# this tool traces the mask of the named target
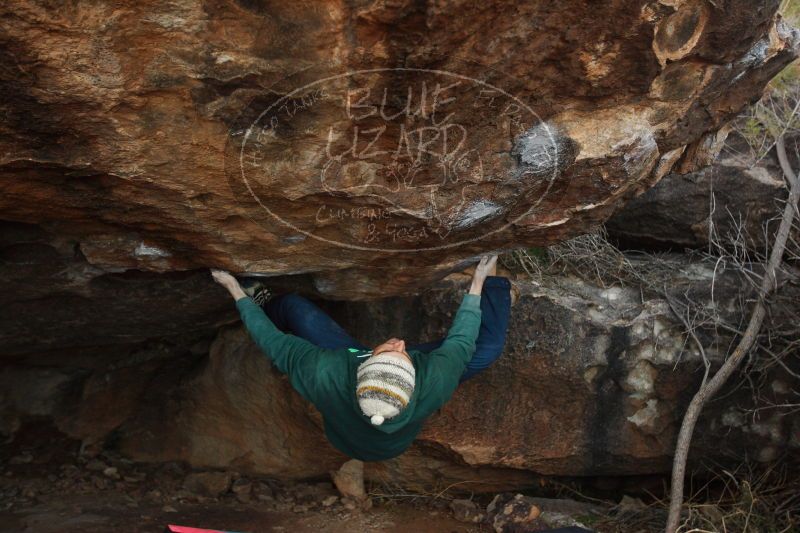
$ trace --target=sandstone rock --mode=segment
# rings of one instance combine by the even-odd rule
[[[201,472],[189,474],[185,479],[183,485],[187,490],[195,494],[212,497],[218,497],[227,492],[231,486],[231,477],[230,473],[224,472]]]
[[[275,496],[273,489],[267,483],[259,482],[255,485],[254,489],[257,494],[259,500],[264,501],[273,500]]]
[[[539,519],[546,524],[550,528],[552,533],[591,533],[591,530],[587,529],[585,525],[574,517],[563,513],[553,512],[542,512]]]
[[[626,291],[609,292],[565,278],[559,287],[524,287],[507,353],[498,366],[456,395],[467,407],[454,403],[443,411],[444,423],[433,422],[418,445],[397,461],[371,467],[373,479],[390,478],[411,486],[438,480],[481,480],[484,489],[522,485],[534,478],[530,471],[567,475],[600,471],[615,474],[666,471],[675,419],[662,413],[679,412],[681,397],[696,384],[697,374],[691,373],[697,355],[690,356],[674,375],[670,375],[681,339],[675,335],[676,324],[661,301],[651,298],[642,305]],[[316,416],[291,391],[240,331],[223,331],[206,366],[168,365],[151,385],[150,396],[135,415],[113,402],[128,396],[126,386],[140,387],[152,374],[145,362],[129,359],[128,380],[108,380],[106,371],[92,378],[98,397],[106,400],[105,411],[121,413],[125,450],[135,456],[184,459],[202,466],[247,466],[261,472],[290,477],[320,476],[344,460],[324,443]],[[340,304],[332,306],[357,335],[366,341],[398,333],[433,338],[447,326],[459,293],[439,288],[421,298],[371,304]],[[700,454],[717,453],[714,432],[733,432],[722,446],[759,440],[770,453],[787,445],[796,447],[796,433],[778,418],[755,424],[736,416],[733,406],[724,413],[711,413],[708,435],[698,434]],[[615,405],[614,395],[621,395],[622,413],[603,422],[618,426],[603,439],[592,430],[600,422],[590,420],[597,401]],[[511,398],[519,398],[530,411],[563,410],[566,416],[530,421],[519,412],[506,419],[495,417]],[[692,264],[676,267],[685,277],[674,285],[707,286],[710,272]],[[602,379],[609,346],[615,343],[621,360],[601,388],[586,386]],[[477,416],[490,424],[480,432],[468,422]],[[69,389],[67,380],[57,380],[54,395]],[[729,280],[719,285],[720,294],[734,294]],[[568,405],[555,403],[566,390],[573,401]],[[59,401],[43,396],[37,405],[56,406]],[[554,431],[542,442],[539,429],[543,425]],[[420,308],[432,308],[430,317],[410,312]],[[174,402],[155,394],[169,390]],[[648,343],[662,352],[646,355]],[[173,450],[190,450],[190,456],[176,455]],[[497,398],[497,405],[486,405],[485,398]],[[141,440],[149,432],[160,439]],[[243,462],[241,449],[251,453]],[[220,422],[209,426],[204,417]],[[215,445],[225,453],[215,456]],[[265,426],[252,421],[269,420]],[[699,292],[696,299],[708,298]]]
[[[252,483],[244,478],[239,478],[234,481],[231,487],[231,490],[234,494],[237,500],[242,503],[249,503],[251,500],[253,487]]]
[[[607,290],[573,278],[560,278],[549,284],[519,283],[521,298],[513,310],[505,354],[490,370],[460,387],[449,404],[430,419],[416,444],[399,459],[366,465],[366,477],[424,491],[436,484],[470,481],[470,490],[492,491],[530,485],[541,475],[618,475],[668,472],[682,410],[701,379],[699,355],[682,335],[683,329],[663,299],[628,289]],[[215,340],[208,363],[166,396],[156,395],[116,432],[120,448],[130,456],[151,461],[182,460],[198,466],[243,469],[286,478],[321,477],[346,461],[324,438],[318,413],[295,394],[286,379],[274,371],[241,330],[227,329]],[[398,334],[412,341],[432,339],[446,331],[464,288],[445,283],[417,298],[328,306],[345,327],[366,343]],[[761,449],[792,450],[792,432],[784,419],[770,416],[758,422],[732,414],[748,407],[749,394],[739,390],[724,404],[710,404],[695,438],[694,457],[721,460]],[[669,285],[677,297],[686,294],[696,302],[709,302],[712,267],[676,259]],[[718,271],[715,289],[718,308],[733,310],[742,281],[731,272]],[[700,332],[708,355],[718,365],[730,339]],[[410,310],[427,309],[425,317]],[[789,401],[778,394],[773,402]]]
[[[719,144],[724,123],[760,93],[767,81],[796,55],[799,35],[775,16],[777,1],[658,2],[601,4],[580,2],[400,3],[260,6],[252,2],[160,6],[124,1],[113,8],[83,1],[56,7],[15,0],[0,6],[0,132],[0,353],[0,430],[10,437],[27,419],[45,419],[81,441],[89,456],[118,441],[124,453],[145,460],[184,460],[198,467],[232,468],[288,478],[321,477],[347,460],[323,441],[318,414],[301,400],[238,329],[218,329],[238,319],[227,295],[208,277],[208,265],[261,273],[279,286],[346,300],[408,294],[460,269],[484,251],[553,243],[598,225],[627,200],[675,169],[696,171]],[[462,388],[407,454],[397,460],[367,467],[367,476],[421,486],[438,481],[480,480],[486,491],[523,486],[543,474],[571,475],[665,471],[676,415],[697,378],[691,356],[671,375],[677,352],[675,327],[661,301],[623,298],[624,310],[613,309],[598,292],[567,282],[565,288],[527,286],[520,296],[507,354],[492,371]],[[441,335],[457,299],[456,292],[440,291],[393,302],[395,316],[378,304],[333,304],[346,316],[383,316],[357,335]],[[710,415],[714,436],[727,429],[769,442],[757,456],[766,457],[785,446],[787,429],[770,419],[767,432],[733,416]],[[465,144],[443,158],[444,138],[463,125]],[[346,149],[356,132],[382,133],[373,145]],[[438,82],[440,108],[453,118],[446,124],[431,112]],[[289,101],[275,127],[263,110]],[[402,113],[419,101],[424,82],[429,106]],[[388,105],[369,118],[359,114],[384,99]],[[410,312],[431,305],[431,317]]]
[[[238,496],[243,495],[249,496],[251,494],[253,487],[252,483],[248,480],[244,478],[239,478],[233,482],[231,487],[231,491]]]
[[[77,242],[56,231],[48,231],[37,225],[0,221],[0,320],[4,326],[0,331],[0,343],[4,357],[35,353],[39,364],[69,357],[74,366],[64,369],[72,375],[78,371],[75,367],[91,367],[94,362],[111,358],[140,357],[141,343],[150,339],[169,338],[185,351],[216,328],[237,319],[223,290],[212,282],[207,271],[195,271],[160,274],[132,271],[105,272],[93,267],[75,247]],[[57,387],[60,376],[46,376],[39,370],[42,386]],[[42,410],[49,407],[35,401],[37,390],[32,390],[28,409]],[[110,379],[125,379],[125,365],[121,364]],[[13,382],[2,388],[16,394]]]
[[[352,511],[358,509],[358,503],[354,500],[350,498],[344,498],[343,501],[343,506],[345,510]]]
[[[338,470],[331,472],[331,477],[337,489],[343,498],[350,498],[357,501],[365,501],[368,497],[364,485],[364,462],[354,459],[352,459],[343,464]]]
[[[340,499],[338,498],[340,497],[333,495],[326,497],[321,503],[324,508],[330,507],[336,503]]]
[[[3,393],[5,409],[13,410],[16,414],[27,416],[52,416],[57,412],[69,391],[70,385],[80,374],[73,369],[39,368],[23,365],[10,365],[0,369],[0,389]]]
[[[734,136],[729,142],[730,153],[725,153],[714,164],[686,174],[675,173],[667,175],[655,186],[632,200],[610,218],[606,225],[610,235],[627,246],[649,249],[654,248],[707,248],[712,229],[717,242],[730,246],[739,238],[745,247],[763,252],[777,229],[778,221],[787,193],[780,169],[771,158],[754,165],[750,161],[731,155],[742,149],[741,141]]]
[[[121,270],[169,272],[216,266],[271,275],[306,274],[318,293],[352,299],[411,292],[456,269],[481,252],[520,244],[543,245],[580,233],[601,222],[630,195],[649,186],[683,148],[718,128],[761,92],[765,83],[797,54],[798,34],[775,16],[778,0],[706,2],[515,2],[499,0],[466,7],[460,2],[305,5],[252,3],[154,5],[125,1],[113,8],[81,1],[65,9],[17,0],[3,3],[0,47],[3,121],[0,148],[0,208],[5,219],[58,231],[64,247],[87,259],[83,277],[114,285]],[[3,253],[42,264],[61,255],[54,248],[30,244]],[[69,277],[51,269],[48,288],[70,289],[74,306],[96,300],[76,291]],[[61,300],[67,322],[87,320],[89,309],[71,316]],[[117,316],[98,306],[91,322]],[[28,299],[16,311],[37,304]],[[427,105],[420,106],[424,83]]]
[[[498,494],[487,507],[487,520],[496,533],[526,533],[541,530],[545,524],[539,518],[541,511],[521,494]]]
[[[603,513],[606,509],[600,505],[568,499],[560,498],[552,498],[530,497],[529,501],[540,509],[544,513],[552,513],[575,516],[584,515],[589,515],[595,513],[599,514]]]
[[[319,503],[323,500],[332,496],[336,497],[338,488],[334,488],[334,484],[326,482],[312,484],[300,484],[293,488],[292,492],[297,502],[314,505]],[[344,480],[340,479],[340,482],[349,487],[347,484],[350,480]],[[353,481],[352,487],[358,488],[357,482]],[[362,478],[360,490],[364,490]],[[336,472],[337,476],[342,474],[340,472]],[[363,472],[360,474],[363,476]]]
[[[257,497],[258,500],[265,503],[274,503],[274,498],[268,495],[264,494],[258,494]]]
[[[641,499],[632,497],[625,494],[617,505],[615,509],[620,512],[636,512],[644,510],[647,506]]]
[[[455,499],[450,502],[449,506],[453,513],[454,518],[459,521],[469,523],[477,523],[483,520],[484,516],[477,504],[470,500],[462,499]]]
[[[663,299],[622,288],[605,289],[573,278],[558,278],[543,284],[517,282],[521,296],[513,311],[506,352],[493,368],[459,388],[451,402],[430,420],[416,444],[399,459],[367,465],[366,476],[377,482],[396,483],[411,489],[428,490],[437,485],[468,481],[471,490],[496,491],[531,485],[542,475],[614,475],[668,473],[679,416],[701,377],[699,356],[682,334],[682,328]],[[325,441],[318,413],[293,392],[287,380],[276,372],[240,328],[227,328],[215,340],[209,358],[199,364],[164,364],[155,373],[141,372],[141,378],[149,381],[148,393],[133,412],[129,409],[114,432],[114,441],[125,455],[147,461],[185,461],[196,467],[229,469],[292,479],[322,477],[347,461]],[[447,329],[464,287],[448,280],[418,297],[375,302],[325,304],[338,320],[366,344],[396,334],[413,341],[435,339]],[[696,460],[722,460],[747,454],[765,459],[797,448],[796,421],[774,414],[755,420],[740,414],[751,407],[748,391],[732,391],[724,403],[710,404],[697,432],[693,450]],[[712,267],[675,258],[673,276],[667,283],[677,297],[686,294],[696,302],[709,302]],[[715,284],[717,305],[733,324],[739,320],[734,303],[743,281],[731,273],[719,270]],[[179,463],[167,463],[156,476],[155,483],[169,491],[184,475]],[[116,388],[123,382],[110,381],[106,392],[97,378],[99,396],[107,399],[106,411],[115,411],[114,397],[127,406],[127,392]],[[699,332],[709,355],[717,365],[730,339]],[[779,386],[784,378],[774,373],[762,379],[772,384],[771,401],[777,404],[790,401],[791,388]],[[786,324],[788,316],[778,301],[768,320]],[[110,466],[97,458],[89,462],[99,473]],[[798,299],[788,284],[786,298],[796,306]]]

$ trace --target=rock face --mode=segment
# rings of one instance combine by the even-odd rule
[[[713,164],[694,171],[680,168],[664,177],[652,188],[629,202],[608,220],[606,227],[612,236],[626,246],[646,249],[661,248],[701,248],[709,246],[709,239],[725,247],[738,243],[744,247],[764,253],[779,224],[778,219],[787,196],[787,192],[778,163],[771,155],[757,165],[731,155],[744,148],[742,139],[734,136],[726,142],[727,149]]]
[[[73,241],[61,234],[48,232],[40,226],[0,221],[0,323],[0,352],[5,356],[22,356],[50,351],[73,352],[82,364],[90,359],[89,352],[106,350],[119,353],[125,351],[125,346],[135,346],[151,339],[171,339],[176,345],[191,346],[196,340],[213,335],[215,329],[238,318],[236,311],[213,284],[207,271],[185,271],[160,274],[135,270],[106,272],[90,264]]]
[[[256,471],[291,478],[327,475],[345,460],[323,439],[320,420],[259,353],[239,326],[227,295],[208,277],[207,266],[262,273],[277,285],[344,301],[403,295],[404,299],[326,304],[365,342],[394,335],[432,337],[443,334],[461,290],[446,284],[415,298],[406,296],[443,278],[483,252],[556,242],[591,228],[674,169],[696,173],[719,140],[718,130],[761,91],[768,80],[797,55],[800,35],[775,16],[778,0],[592,3],[565,1],[277,3],[264,1],[204,0],[151,4],[130,1],[53,3],[12,0],[0,6],[0,418],[0,434],[11,435],[29,420],[46,420],[83,443],[87,452],[112,445],[141,460],[179,459],[198,465]],[[522,486],[542,475],[614,475],[666,471],[679,413],[699,379],[697,357],[687,352],[672,372],[685,343],[663,301],[563,281],[563,286],[526,285],[515,311],[507,354],[491,371],[466,385],[428,425],[420,440],[402,458],[367,467],[367,476],[420,487],[467,480],[486,490]],[[699,457],[719,457],[728,451],[719,442],[742,445],[764,460],[797,443],[797,422],[755,421],[710,407],[697,444]],[[680,285],[706,283],[705,274],[691,269]],[[653,194],[667,195],[676,185],[667,183]]]
[[[35,224],[60,235],[80,252],[99,274],[131,269],[164,272],[213,266],[278,275],[308,273],[319,294],[353,300],[411,292],[462,266],[466,259],[484,251],[522,244],[544,245],[580,233],[605,220],[626,198],[658,181],[684,149],[718,128],[760,93],[765,83],[797,54],[798,34],[775,18],[779,0],[746,0],[665,2],[633,0],[608,4],[496,1],[478,4],[459,2],[284,3],[226,0],[161,4],[72,2],[69,6],[13,0],[0,7],[0,88],[3,117],[0,141],[0,207],[5,220]]]
[[[471,490],[500,490],[528,485],[542,476],[646,475],[668,472],[680,415],[703,375],[699,352],[686,338],[664,299],[642,298],[638,290],[597,287],[565,277],[549,285],[521,284],[521,298],[513,309],[508,343],[503,357],[489,370],[460,387],[449,404],[431,419],[410,451],[394,460],[366,465],[367,477],[419,489],[469,480]],[[71,435],[93,442],[107,441],[132,458],[149,461],[182,460],[196,466],[265,473],[284,478],[318,477],[336,469],[347,460],[326,442],[316,410],[300,398],[239,327],[224,329],[213,343],[210,356],[191,365],[139,363],[140,381],[147,383],[146,394],[103,371],[90,381],[94,395],[83,395],[79,413],[53,415],[56,425]],[[693,457],[721,461],[747,453],[764,461],[798,447],[797,423],[791,418],[768,414],[754,418],[742,415],[752,402],[749,390],[733,390],[724,403],[709,404],[696,434]],[[423,341],[443,334],[465,287],[454,280],[414,298],[333,306],[331,311],[364,342],[373,343],[391,333]],[[675,295],[689,295],[695,302],[709,302],[712,267],[676,261],[670,284]],[[718,273],[715,289],[718,306],[729,309],[741,280],[730,273]],[[780,404],[791,391],[777,371],[763,377],[771,401]],[[730,338],[717,339],[701,329],[698,334],[712,363],[718,364]],[[118,414],[118,426],[103,429],[94,421],[99,405]],[[431,309],[424,320],[412,309]],[[134,406],[127,399],[137,393],[140,399]]]

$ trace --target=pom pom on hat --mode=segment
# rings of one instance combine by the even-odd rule
[[[370,357],[359,366],[357,372],[357,388],[356,393],[359,405],[364,415],[369,418],[372,425],[379,426],[385,421],[398,415],[407,405],[415,387],[415,369],[411,362],[399,357],[381,353]]]

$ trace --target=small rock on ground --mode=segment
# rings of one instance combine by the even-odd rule
[[[358,501],[364,501],[367,497],[364,485],[363,462],[353,459],[343,464],[338,471],[331,472],[332,479],[336,487],[344,498],[351,498]]]
[[[467,523],[477,523],[483,520],[484,515],[478,505],[473,501],[465,499],[455,499],[450,502],[450,507],[456,520]]]
[[[227,492],[231,486],[231,474],[226,472],[200,472],[189,474],[185,479],[183,485],[185,489],[195,494],[212,497],[218,497]]]

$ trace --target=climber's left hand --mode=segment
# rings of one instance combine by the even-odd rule
[[[496,268],[498,257],[496,254],[491,256],[483,256],[477,266],[473,275],[472,283],[470,289],[470,294],[480,295],[481,293],[484,282],[487,277],[496,275]]]

